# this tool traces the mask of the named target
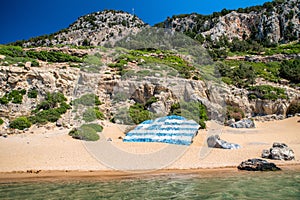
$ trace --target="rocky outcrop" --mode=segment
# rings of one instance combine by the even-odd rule
[[[114,43],[125,36],[129,34],[134,34],[142,30],[140,28],[147,26],[144,22],[134,15],[125,12],[119,11],[110,10],[106,10],[101,12],[92,13],[81,17],[67,28],[55,33],[48,36],[41,36],[34,39],[27,41],[22,45],[26,47],[31,46],[49,46],[61,44],[65,45],[86,46],[98,46],[103,45],[107,43]]]
[[[254,158],[256,159],[248,159],[247,161],[243,161],[237,168],[240,170],[255,171],[275,171],[282,170],[273,163],[269,163],[268,161],[260,159]]]
[[[237,144],[229,143],[225,141],[220,139],[219,135],[212,135],[207,138],[207,141],[208,147],[214,148],[231,149],[237,149],[241,148],[241,146]]]
[[[300,30],[299,15],[300,11],[299,4],[299,0],[286,0],[281,3],[277,2],[267,3],[262,6],[257,6],[244,9],[239,9],[235,11],[229,11],[225,9],[220,13],[207,16],[199,15],[194,13],[189,15],[180,15],[169,18],[163,23],[159,25],[186,33],[192,32],[196,34],[195,38],[197,38],[200,34],[205,37],[210,37],[211,40],[215,41],[225,36],[230,40],[237,37],[239,40],[243,40],[251,38],[260,41],[266,41],[273,43],[292,41],[298,39],[300,34]]]
[[[292,149],[289,148],[286,144],[282,143],[274,143],[272,148],[269,149],[271,150],[263,150],[262,154],[262,158],[267,158],[277,160],[291,160],[295,159],[294,153]]]
[[[238,122],[232,123],[231,122],[230,127],[235,128],[255,128],[255,124],[253,120],[251,119],[243,119],[239,121]]]
[[[73,68],[66,69],[58,68],[41,67],[41,68],[36,67],[32,67],[28,70],[20,67],[4,66],[0,66],[0,97],[12,90],[26,89],[24,90],[28,91],[31,89],[36,89],[38,92],[38,98],[30,98],[26,95],[23,96],[22,104],[17,104],[9,103],[5,105],[0,104],[1,116],[8,117],[12,119],[21,116],[25,116],[30,114],[31,110],[35,109],[38,102],[45,96],[46,92],[54,92],[59,91],[63,93],[67,96],[71,96],[74,89],[74,83],[77,79],[77,76],[79,69]]]

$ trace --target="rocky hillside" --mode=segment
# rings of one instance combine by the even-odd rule
[[[74,45],[75,46],[98,46],[103,45],[108,42],[114,43],[116,41],[131,33],[135,33],[139,32],[141,28],[147,26],[145,23],[136,16],[122,11],[106,10],[105,11],[93,13],[80,17],[72,24],[67,28],[55,33],[34,38],[27,41],[20,41],[16,43],[22,43],[24,47],[33,46]]]
[[[99,119],[104,119],[123,124],[136,124],[148,119],[173,113],[200,120],[211,119],[226,122],[232,119],[239,120],[245,117],[267,116],[267,119],[282,119],[290,112],[294,113],[298,110],[300,95],[299,89],[287,85],[271,82],[257,77],[256,81],[241,88],[235,86],[236,79],[232,78],[232,84],[228,85],[217,80],[206,79],[207,74],[214,70],[210,65],[194,66],[185,57],[173,52],[150,49],[132,51],[109,48],[97,48],[82,50],[65,48],[44,48],[37,51],[30,49],[22,49],[15,47],[2,47],[1,52],[7,54],[0,57],[0,119],[4,120],[4,125],[0,126],[1,133],[15,133],[15,130],[8,128],[13,122],[19,126],[25,123],[31,124],[49,124],[60,126],[79,126],[82,121],[89,122]],[[205,115],[200,111],[204,106],[207,111]],[[237,70],[247,70],[242,67],[233,67]],[[240,77],[243,83],[247,82],[245,77]],[[19,50],[19,57],[14,57]],[[15,120],[23,120],[17,124]],[[229,80],[230,74],[225,74]],[[9,54],[10,50],[13,54]]]
[[[158,27],[172,28],[174,30],[183,32],[201,42],[210,40],[214,41],[218,40],[224,36],[228,38],[230,41],[234,38],[241,40],[249,39],[258,41],[265,44],[280,43],[284,43],[298,39],[300,35],[300,13],[299,0],[278,0],[266,3],[262,6],[256,6],[243,9],[233,10],[228,10],[224,9],[218,13],[216,12],[211,15],[200,15],[195,13],[191,14],[174,16],[168,19],[164,22],[156,25]]]

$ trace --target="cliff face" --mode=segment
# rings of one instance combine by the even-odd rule
[[[99,71],[91,73],[80,70],[80,69],[67,66],[67,63],[42,63],[40,67],[29,67],[25,68],[16,66],[0,66],[0,97],[12,90],[24,89],[28,91],[35,88],[38,92],[38,99],[30,99],[25,94],[21,104],[9,103],[5,105],[0,105],[1,117],[12,119],[20,116],[29,115],[31,111],[35,109],[37,104],[45,97],[46,92],[62,92],[70,101],[84,94],[91,93],[96,94],[103,103],[100,108],[105,115],[107,119],[117,115],[121,108],[127,108],[135,103],[146,104],[151,97],[155,97],[158,100],[148,105],[147,109],[153,113],[159,115],[167,115],[170,111],[171,106],[181,100],[187,101],[195,101],[200,102],[205,105],[208,111],[208,115],[211,119],[224,120],[223,112],[226,105],[240,108],[245,112],[246,116],[263,115],[281,115],[285,116],[287,110],[292,101],[300,97],[299,90],[294,89],[287,86],[277,84],[273,86],[285,89],[286,99],[268,100],[257,99],[253,100],[249,99],[249,91],[224,84],[220,85],[205,81],[180,78],[179,77],[159,78],[154,76],[146,77],[142,79],[134,77],[123,78],[127,76],[120,76],[112,67],[105,65],[101,66]],[[134,69],[138,68],[137,63],[127,63]],[[107,59],[104,53],[103,59]],[[262,82],[260,84],[267,84]]]
[[[57,33],[52,34],[35,38],[26,42],[25,42],[23,46],[46,46],[62,44],[64,45],[87,46],[98,46],[103,45],[107,43],[113,43],[118,40],[131,33],[133,34],[139,32],[141,28],[147,26],[144,22],[137,17],[128,13],[120,11],[115,11],[106,11],[98,12],[86,15],[81,17],[67,28],[62,30]]]
[[[236,11],[230,11],[224,10],[218,14],[208,16],[204,16],[196,14],[176,16],[167,19],[164,23],[164,27],[171,28],[182,32],[193,33],[192,36],[196,38],[200,34],[205,37],[209,37],[213,40],[217,40],[224,35],[230,40],[234,38],[243,39],[254,39],[260,41],[266,40],[272,43],[285,42],[296,40],[299,38],[300,32],[300,13],[299,0],[287,0],[282,3],[267,3],[260,7],[254,7],[247,9],[239,9]]]

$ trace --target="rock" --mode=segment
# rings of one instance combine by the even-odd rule
[[[255,171],[275,171],[282,170],[273,163],[269,163],[268,161],[260,159],[255,158],[253,159],[248,159],[247,161],[243,161],[237,168],[240,170]]]
[[[234,123],[230,124],[230,127],[235,128],[255,128],[255,124],[253,120],[249,119],[243,119],[239,121]]]
[[[235,123],[236,122],[234,118],[231,119],[227,121],[227,125],[230,126],[230,125]]]
[[[215,148],[232,149],[237,149],[241,148],[241,146],[237,144],[229,143],[225,141],[220,139],[219,135],[213,135],[209,137],[208,136],[207,141],[208,147]]]
[[[63,125],[63,123],[61,119],[60,119],[56,121],[56,126],[58,127],[62,127]]]
[[[24,68],[24,69],[29,70],[30,70],[31,66],[31,62],[26,62]]]
[[[262,154],[262,158],[267,158],[277,160],[291,160],[295,159],[294,153],[292,149],[291,149],[284,143],[274,143],[272,148],[269,150],[263,150]]]

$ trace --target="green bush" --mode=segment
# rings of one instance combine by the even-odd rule
[[[31,62],[31,66],[34,67],[39,67],[39,62],[35,60],[32,60]]]
[[[4,122],[3,119],[0,118],[0,124],[1,126]]]
[[[72,103],[73,105],[77,105],[80,104],[86,106],[101,105],[102,103],[99,99],[99,97],[97,95],[93,94],[86,94],[84,95],[83,95],[79,98],[74,100]]]
[[[61,116],[63,114],[67,112],[67,110],[71,108],[71,106],[66,103],[66,98],[63,94],[59,92],[54,92],[56,93],[47,93],[46,96],[45,100],[38,104],[36,109],[32,111],[33,115],[29,117],[29,120],[34,124],[38,123],[39,124],[43,124],[49,122],[56,122]]]
[[[101,125],[93,123],[89,124],[84,124],[80,127],[89,127],[93,129],[97,132],[102,132],[103,128]]]
[[[300,83],[300,59],[296,59],[296,60],[289,61],[287,60],[283,61],[280,66],[280,75],[281,77],[291,81],[292,82],[298,84],[296,83]]]
[[[8,104],[10,102],[17,104],[21,104],[23,99],[23,95],[27,94],[26,93],[26,90],[22,89],[23,90],[13,90],[6,94],[2,97],[0,99],[0,104]]]
[[[255,95],[259,98],[266,100],[273,100],[282,99],[286,99],[287,97],[283,88],[274,87],[269,85],[260,85],[258,86],[252,86],[248,88],[250,91],[255,92]]]
[[[0,54],[3,55],[13,57],[24,57],[25,54],[22,48],[17,46],[12,46],[0,45]]]
[[[186,102],[182,101],[179,103],[173,104],[171,107],[171,109],[169,115],[178,115],[195,121],[200,124],[201,128],[201,129],[205,129],[206,127],[205,121],[208,120],[207,111],[205,106],[199,102],[195,102],[191,101],[192,102]]]
[[[43,61],[52,62],[82,62],[80,58],[67,54],[60,52],[55,52],[49,51],[51,52],[45,51],[38,51],[40,52],[34,51],[27,51],[26,54],[29,58],[38,59]]]
[[[62,103],[66,101],[67,100],[65,96],[62,93],[58,92],[50,93],[48,92],[47,91],[45,100],[41,102],[41,103],[37,105],[37,110],[49,110],[49,109],[57,107],[59,103]]]
[[[36,89],[30,89],[27,94],[28,98],[37,98],[38,92]]]
[[[97,132],[101,132],[103,129],[103,127],[97,124],[85,124],[83,125],[77,129],[74,129],[69,132],[69,135],[76,139],[84,140],[89,141],[95,141],[99,140],[100,137],[99,136],[97,133]]]
[[[18,118],[17,118],[11,122],[9,126],[10,126],[10,128],[18,129],[20,130],[24,130],[25,128],[29,128],[31,126],[31,122],[29,121],[27,117],[20,117]]]
[[[86,122],[90,122],[94,121],[98,119],[104,119],[104,115],[101,111],[100,112],[98,108],[87,108],[83,114],[83,120]]]
[[[138,124],[144,121],[151,119],[152,113],[145,109],[144,105],[140,104],[141,103],[137,103],[131,106],[130,105],[129,111],[129,115],[132,121],[136,124]]]

